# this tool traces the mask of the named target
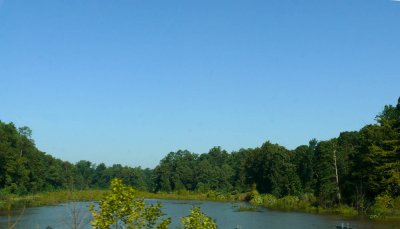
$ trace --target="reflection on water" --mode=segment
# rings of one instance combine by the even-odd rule
[[[260,211],[237,211],[237,203],[203,202],[195,201],[163,200],[147,200],[146,203],[152,203],[161,202],[163,205],[163,212],[172,218],[171,229],[180,226],[180,218],[189,214],[189,210],[193,204],[200,206],[202,211],[216,220],[219,228],[239,228],[243,229],[248,228],[271,228],[288,229],[294,228],[298,229],[323,228],[334,228],[338,225],[345,225],[349,224],[353,229],[362,228],[380,229],[395,228],[400,228],[394,223],[380,223],[357,219],[350,219],[337,216],[328,216],[302,213],[271,211],[261,208]],[[0,216],[0,228],[7,228],[7,222],[14,222],[19,218],[15,228],[21,229],[30,228],[43,228],[50,227],[55,229],[62,228],[72,228],[73,225],[87,229],[91,228],[90,223],[91,215],[88,209],[89,203],[84,202],[51,206],[31,208],[26,209],[22,215],[18,215],[18,212],[14,212],[10,221],[6,215]]]

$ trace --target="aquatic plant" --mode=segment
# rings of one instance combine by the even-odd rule
[[[245,205],[241,204],[242,205],[234,205],[233,208],[238,209],[236,210],[241,212],[245,211],[251,211],[249,212],[259,211],[258,207],[249,205]]]

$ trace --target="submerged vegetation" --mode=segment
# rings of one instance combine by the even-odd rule
[[[255,206],[240,204],[238,205],[234,205],[232,206],[235,210],[240,212],[247,211],[253,212],[258,211],[260,211],[259,207]]]
[[[241,200],[248,201],[254,206],[261,206],[273,209],[353,215],[357,214],[366,215],[375,219],[400,218],[400,98],[396,106],[386,105],[382,112],[376,116],[377,123],[364,126],[358,131],[341,132],[338,137],[324,141],[310,140],[309,144],[299,146],[293,150],[289,150],[282,146],[267,141],[259,147],[239,150],[230,153],[218,147],[211,148],[208,153],[197,154],[184,150],[170,153],[162,159],[155,169],[147,169],[119,165],[107,166],[103,164],[96,165],[88,161],[80,161],[75,164],[57,159],[37,149],[31,136],[32,132],[28,127],[16,128],[14,124],[0,122],[0,208],[6,209],[8,203],[26,202],[30,206],[59,203],[68,200],[98,200],[113,178],[120,178],[124,184],[135,187],[138,196],[151,198],[233,201]],[[83,190],[74,192],[75,197],[65,190]]]

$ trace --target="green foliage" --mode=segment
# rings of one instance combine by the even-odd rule
[[[350,207],[346,205],[342,205],[338,206],[339,207],[333,209],[333,213],[338,214],[345,216],[356,216],[358,213],[355,209]]]
[[[308,146],[304,145],[297,147],[294,151],[294,163],[296,167],[296,171],[299,177],[301,185],[303,192],[309,193],[315,191],[315,181],[314,177],[316,173],[315,169],[315,150],[318,143],[316,139],[312,139]]]
[[[112,178],[117,177],[124,179],[125,182],[142,190],[148,190],[151,185],[152,170],[146,169],[144,170],[139,167],[133,168],[119,165],[115,165],[108,167],[103,164],[95,165],[88,161],[82,160],[75,164],[60,160],[53,157],[42,152],[37,149],[32,138],[32,131],[27,127],[16,128],[13,123],[6,124],[0,121],[0,190],[13,194],[23,195],[47,191],[82,189],[107,188]]]
[[[207,198],[216,198],[216,197],[218,193],[215,191],[210,190],[210,192],[209,190],[206,194]]]
[[[190,192],[184,189],[181,189],[177,191],[177,194],[180,195],[188,195],[189,193]]]
[[[384,218],[390,213],[392,206],[392,199],[389,195],[385,194],[381,194],[383,195],[379,195],[375,198],[375,202],[374,204],[371,208],[372,217]]]
[[[298,209],[299,198],[295,196],[285,196],[285,197],[278,199],[277,203],[276,204],[276,208],[286,210],[294,210]]]
[[[220,147],[213,147],[208,154],[198,155],[185,150],[181,150],[169,153],[166,157],[161,160],[159,164],[154,171],[155,192],[161,191],[168,192],[183,190],[205,192],[209,190],[217,190],[226,192],[232,189],[233,176],[234,172],[229,162],[229,154],[225,151],[220,149]]]
[[[300,198],[296,196],[285,196],[281,198],[277,198],[274,196],[270,194],[267,194],[260,196],[261,202],[260,200],[254,201],[250,201],[250,204],[258,206],[261,205],[267,208],[273,209],[284,210],[291,210],[311,212],[316,212],[316,197],[311,194],[305,194],[300,197]]]
[[[191,214],[187,216],[182,218],[181,220],[184,229],[214,229],[218,228],[217,225],[214,220],[203,213],[201,212],[199,207],[196,207],[194,205],[190,211]]]
[[[162,213],[160,204],[147,206],[143,199],[135,199],[136,191],[131,187],[123,184],[121,179],[112,179],[110,190],[100,201],[98,209],[93,205],[89,206],[93,216],[92,225],[94,228],[107,229],[111,227],[118,228],[153,228],[164,229],[168,228],[171,222],[170,218],[163,219],[161,218],[164,214]],[[200,207],[193,207],[190,211],[190,215],[182,218],[181,221],[184,229],[216,229],[217,227],[216,223],[209,217],[200,211]]]
[[[298,209],[304,210],[306,211],[313,212],[315,209],[316,204],[317,206],[317,199],[314,195],[309,193],[305,193],[299,198],[299,202],[297,203]]]
[[[387,194],[388,193],[384,193],[379,195],[375,198],[375,199],[374,203],[371,208],[369,214],[370,212],[370,218],[386,219],[395,218],[396,218],[400,217],[400,196],[398,196],[394,198]]]
[[[270,194],[266,194],[262,199],[263,203],[263,207],[264,206],[268,208],[274,208],[276,206],[277,202],[277,198],[274,196]]]
[[[259,206],[263,204],[263,200],[261,196],[262,195],[254,195],[252,199],[250,200],[250,204],[254,205]]]
[[[316,148],[316,160],[315,158],[316,164],[315,166],[316,170],[316,196],[318,196],[318,201],[321,206],[326,207],[331,207],[335,205],[337,201],[336,197],[337,189],[335,174],[334,159],[333,153],[336,148],[337,143],[335,139],[328,141],[319,143]]]
[[[104,196],[104,198],[100,201],[98,211],[92,204],[90,208],[93,216],[92,225],[95,228],[106,229],[113,225],[117,228],[119,228],[120,224],[128,228],[167,228],[170,222],[170,218],[161,220],[160,224],[156,225],[159,220],[163,215],[160,204],[153,206],[146,206],[143,199],[135,199],[135,191],[132,187],[124,185],[120,179],[116,178],[112,180],[111,185],[110,192]]]
[[[250,201],[252,199],[256,196],[258,196],[261,194],[257,191],[257,187],[255,183],[254,182],[251,186],[251,191],[246,193],[245,199],[246,201]]]
[[[296,172],[296,168],[292,162],[293,156],[290,151],[279,145],[266,142],[260,147],[253,150],[249,150],[245,156],[246,157],[243,166],[243,171],[245,178],[245,182],[249,185],[256,183],[258,192],[266,193],[270,193],[276,196],[282,196],[292,194],[299,194],[301,185],[299,178]]]

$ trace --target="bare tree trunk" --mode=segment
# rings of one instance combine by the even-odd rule
[[[333,153],[334,160],[335,172],[336,178],[337,194],[338,202],[340,205],[341,201],[341,197],[339,185],[339,179],[338,174],[337,163],[336,154],[336,150],[334,150]]]

